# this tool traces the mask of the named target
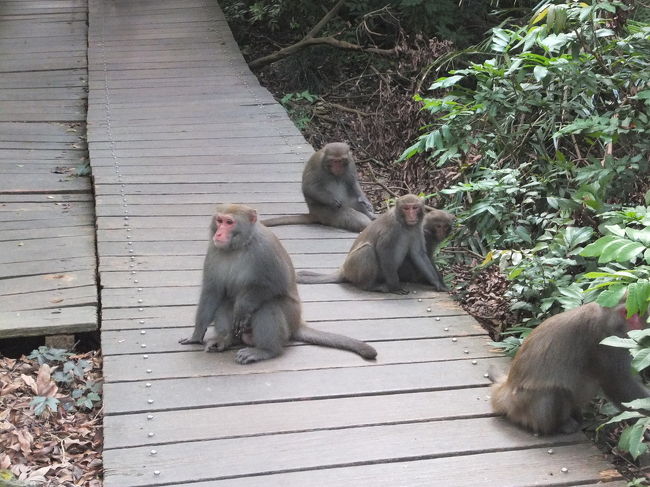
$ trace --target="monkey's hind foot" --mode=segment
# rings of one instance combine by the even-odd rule
[[[247,347],[239,350],[235,357],[235,361],[240,364],[248,364],[265,360],[272,358],[280,354],[277,353],[272,353],[269,351],[257,348]]]

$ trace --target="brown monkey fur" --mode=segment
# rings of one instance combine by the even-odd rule
[[[359,185],[355,163],[349,147],[346,143],[337,142],[328,144],[311,156],[304,168],[302,179],[302,191],[309,210],[308,214],[285,216],[268,219],[261,221],[266,226],[273,226],[289,224],[305,224],[318,223],[357,232],[362,231],[375,217],[372,206]]]
[[[433,209],[425,215],[423,222],[423,230],[425,242],[426,253],[436,271],[438,270],[433,259],[433,253],[439,243],[443,240],[450,234],[455,218],[453,215],[443,210]],[[415,267],[408,255],[399,269],[399,279],[404,282],[421,283],[427,283],[426,278]]]
[[[605,308],[593,302],[553,316],[541,323],[524,342],[513,361],[508,374],[498,377],[490,370],[490,377],[494,382],[491,391],[491,403],[495,412],[504,415],[511,421],[536,433],[546,434],[575,432],[580,428],[582,408],[601,388],[607,397],[619,405],[640,398],[648,397],[649,392],[631,373],[631,356],[628,350],[600,344],[601,340],[612,335],[625,337],[628,330],[643,328],[646,322],[636,315],[626,319],[625,304],[620,304],[613,308]]]
[[[202,287],[192,337],[179,340],[181,344],[203,343],[208,325],[215,323],[206,342],[206,351],[223,351],[239,340],[250,346],[239,350],[236,355],[236,362],[244,364],[272,358],[281,354],[284,346],[290,339],[307,343],[352,351],[367,359],[375,359],[377,350],[365,343],[345,336],[315,330],[307,327],[301,318],[301,305],[295,280],[295,272],[288,254],[275,235],[268,229],[257,222],[257,212],[249,206],[231,204],[219,206],[210,226],[211,240],[204,263]]]
[[[395,208],[380,216],[364,229],[356,239],[340,270],[332,274],[326,275],[305,271],[298,272],[298,283],[322,283],[349,282],[362,289],[366,290],[404,294],[409,293],[401,287],[398,272],[399,268],[408,255],[416,268],[437,291],[447,290],[440,274],[434,267],[426,252],[422,227],[424,215],[424,203],[422,199],[410,193],[397,199]]]

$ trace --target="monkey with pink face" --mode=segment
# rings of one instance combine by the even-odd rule
[[[249,345],[237,352],[235,359],[238,363],[244,364],[269,359],[279,355],[288,341],[293,340],[352,351],[367,359],[375,359],[377,350],[365,343],[342,335],[324,332],[307,327],[302,319],[301,304],[297,290],[294,269],[288,254],[275,235],[257,221],[257,212],[248,206],[231,204],[219,206],[210,226],[211,239],[204,263],[202,285],[193,333],[190,337],[179,340],[183,344],[205,343],[207,351],[222,351],[240,342]],[[215,325],[206,337],[206,332],[211,324]]]

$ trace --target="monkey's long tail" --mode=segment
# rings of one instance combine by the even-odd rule
[[[300,214],[296,215],[283,216],[266,219],[261,221],[262,224],[268,227],[281,225],[304,224],[311,224],[316,222],[310,214]]]
[[[346,282],[343,277],[341,272],[339,271],[329,274],[322,274],[310,271],[298,271],[296,274],[296,283],[309,284],[334,283],[341,283]]]
[[[364,342],[342,335],[316,330],[307,326],[303,325],[292,335],[292,339],[306,343],[334,348],[351,351],[366,359],[375,359],[377,355],[376,349]]]

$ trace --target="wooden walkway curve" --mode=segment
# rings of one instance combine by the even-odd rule
[[[300,190],[301,167],[312,151],[282,109],[249,71],[215,0],[90,0],[88,141],[95,186],[101,286],[102,346],[105,358],[105,487],[129,487],[158,485],[229,486],[277,485],[288,486],[468,486],[591,485],[610,474],[612,468],[582,435],[536,438],[490,415],[485,371],[489,363],[502,360],[489,349],[485,332],[446,295],[422,290],[404,297],[363,292],[340,285],[301,286],[306,319],[319,329],[336,331],[373,342],[379,353],[377,362],[366,362],[351,353],[304,345],[290,346],[279,359],[246,366],[235,365],[232,352],[212,355],[177,342],[191,330],[210,215],[218,202],[241,202],[256,207],[263,217],[305,211]],[[340,264],[355,235],[319,226],[289,226],[276,229],[298,268],[333,268]]]

